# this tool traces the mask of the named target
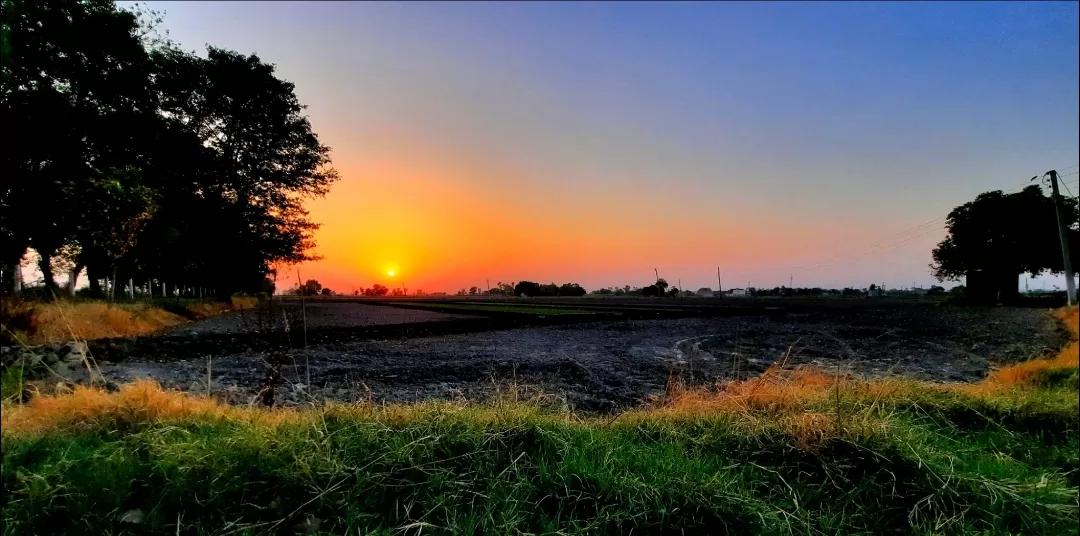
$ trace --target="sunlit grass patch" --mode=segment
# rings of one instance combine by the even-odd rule
[[[3,305],[3,328],[5,336],[20,344],[33,345],[76,340],[90,340],[117,337],[131,337],[149,334],[196,319],[208,317],[228,310],[247,309],[254,307],[257,299],[249,297],[234,297],[228,302],[192,300],[165,300],[129,303],[113,303],[100,301],[59,300],[51,302],[24,301],[16,299],[5,299]]]

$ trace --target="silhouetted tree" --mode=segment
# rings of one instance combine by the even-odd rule
[[[513,294],[516,296],[535,296],[539,295],[539,286],[537,283],[529,281],[520,281],[514,286],[514,290]]]
[[[364,293],[366,296],[370,296],[375,297],[384,296],[389,293],[389,288],[380,284],[375,284],[370,288],[365,290]]]
[[[975,298],[983,300],[1009,300],[1019,295],[1018,282],[1020,274],[1027,272],[1033,277],[1047,271],[1059,273],[1063,268],[1053,200],[1044,194],[1039,186],[1033,185],[1011,195],[996,191],[980,194],[976,199],[953,209],[947,219],[948,234],[933,251],[932,273],[939,281],[967,279],[967,291]],[[1069,237],[1074,264],[1080,260],[1080,233],[1077,229],[1078,210],[1075,203],[1065,202],[1066,219],[1070,224]]]
[[[141,135],[140,123],[154,111],[147,77],[148,55],[140,39],[135,14],[117,8],[111,1],[54,0],[50,1],[6,0],[3,5],[4,60],[0,68],[0,121],[13,136],[7,136],[0,160],[0,174],[5,177],[0,193],[0,262],[11,267],[31,245],[39,254],[46,287],[55,290],[50,258],[67,244],[72,243],[85,219],[97,215],[96,222],[108,217],[97,213],[83,194],[92,189],[91,179],[109,175],[112,168],[134,164],[138,159],[124,138]]]
[[[299,287],[299,294],[307,296],[314,296],[319,294],[324,290],[322,286],[318,281],[313,279],[308,279],[304,284]]]
[[[206,57],[199,57],[152,38],[154,22],[104,0],[4,0],[2,9],[3,51],[0,67],[0,119],[10,132],[0,162],[0,265],[12,267],[30,246],[39,252],[46,285],[54,286],[51,258],[64,249],[74,247],[77,268],[86,267],[93,288],[99,278],[121,273],[137,281],[164,280],[191,286],[206,284],[223,292],[260,290],[275,264],[310,260],[314,225],[303,208],[304,199],[324,195],[338,175],[329,165],[329,148],[319,143],[290,84],[276,77],[273,66],[257,58],[209,46]]]
[[[661,295],[665,293],[666,289],[669,287],[669,283],[663,278],[659,278],[656,282],[655,285],[658,289]]]
[[[560,286],[558,292],[558,296],[564,296],[577,297],[586,295],[587,293],[585,289],[576,283],[567,283]]]

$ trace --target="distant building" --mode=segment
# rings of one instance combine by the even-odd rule
[[[928,291],[927,289],[919,288],[912,288],[911,291],[914,295],[921,296],[926,295]]]
[[[725,292],[726,295],[736,297],[745,296],[749,296],[747,289],[737,288],[733,288]]]
[[[697,290],[696,295],[703,297],[713,297],[715,294],[711,288],[704,287]]]

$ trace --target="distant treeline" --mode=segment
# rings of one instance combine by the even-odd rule
[[[835,296],[904,295],[908,294],[925,295],[942,295],[948,292],[962,293],[965,288],[961,285],[947,291],[941,286],[932,286],[927,289],[882,289],[873,284],[863,289],[848,287],[842,289],[810,288],[792,288],[784,286],[770,288],[735,288],[717,292],[708,287],[701,288],[696,291],[669,288],[662,278],[659,285],[655,284],[644,287],[610,287],[593,290],[589,294],[598,295],[629,296],[680,296],[684,297],[703,296],[709,297],[722,296],[758,296],[762,297],[775,296],[791,297],[796,296],[810,296],[814,297]]]
[[[7,136],[0,166],[0,264],[6,289],[11,291],[12,271],[30,247],[37,251],[46,285],[55,292],[54,274],[87,271],[92,293],[100,293],[102,280],[134,281],[139,288],[156,281],[215,290],[218,294],[270,290],[273,265],[311,260],[312,232],[317,228],[301,205],[305,198],[324,195],[338,176],[330,165],[329,148],[321,144],[305,116],[291,84],[276,77],[273,65],[243,54],[210,46],[200,55],[179,49],[155,30],[161,20],[151,11],[119,9],[111,0],[3,0],[3,40],[0,109]]]
[[[520,281],[514,287],[514,295],[535,297],[544,296],[585,296],[586,290],[576,283],[566,283],[562,285],[557,285],[553,283],[547,284],[541,284],[529,281]]]
[[[815,297],[836,296],[849,297],[864,296],[943,295],[947,293],[962,294],[965,290],[961,284],[947,291],[941,286],[932,286],[927,289],[884,289],[874,284],[862,289],[847,287],[842,289],[774,287],[770,289],[766,288],[731,289],[718,293],[707,287],[693,291],[670,287],[662,277],[656,283],[643,287],[608,287],[588,291],[577,283],[567,283],[560,285],[554,283],[544,284],[528,281],[513,283],[499,282],[488,290],[475,286],[457,291],[456,296],[578,297],[589,294],[598,295],[656,297],[686,297],[749,296],[761,297],[778,296],[783,297],[806,296]],[[400,288],[391,288],[375,283],[372,287],[356,290],[350,295],[367,297],[396,296],[440,296],[446,293],[426,293],[421,290],[411,290]],[[283,294],[304,295],[347,296],[349,293],[339,293],[323,286],[316,280],[308,280],[303,285],[287,290]]]

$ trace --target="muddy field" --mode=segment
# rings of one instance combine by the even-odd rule
[[[269,384],[274,383],[274,404],[293,405],[325,400],[392,402],[437,398],[482,399],[510,389],[559,397],[580,411],[611,411],[635,406],[650,394],[661,392],[672,375],[700,385],[758,374],[774,362],[788,367],[814,366],[864,377],[899,375],[938,382],[979,380],[996,364],[1054,352],[1066,342],[1065,330],[1044,309],[966,308],[911,304],[883,306],[862,304],[840,307],[792,304],[663,307],[606,305],[588,315],[547,316],[542,314],[475,312],[449,314],[422,310],[423,302],[404,307],[373,303],[307,302],[303,315],[295,302],[271,310],[209,319],[160,336],[92,346],[105,377],[118,383],[148,376],[167,386],[197,392],[209,391],[234,402],[247,403]],[[307,349],[300,341],[302,328],[293,320],[307,316]]]

